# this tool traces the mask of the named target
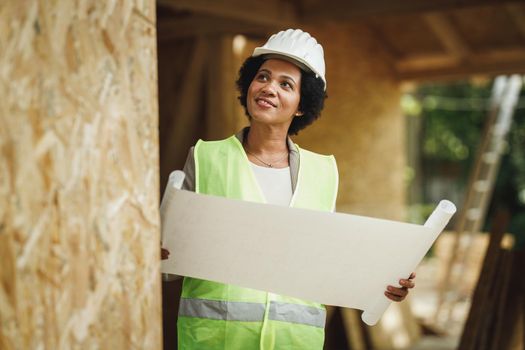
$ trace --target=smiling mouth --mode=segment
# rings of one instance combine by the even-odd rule
[[[264,107],[276,107],[276,105],[269,100],[265,98],[256,98],[256,100],[255,100],[258,105]]]

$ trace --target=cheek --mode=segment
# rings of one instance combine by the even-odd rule
[[[298,95],[293,95],[295,96],[291,96],[288,103],[289,107],[295,110],[299,108],[300,96]]]
[[[253,82],[249,87],[247,91],[246,100],[246,107],[249,115],[251,116],[253,108],[253,104],[254,104],[253,100],[255,95],[255,90],[257,89],[254,89]]]
[[[250,95],[253,96],[255,92],[259,89],[259,85],[260,85],[257,81],[253,80],[249,86],[248,88],[247,95],[250,96]]]

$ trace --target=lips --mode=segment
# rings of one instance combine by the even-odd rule
[[[256,103],[260,106],[265,107],[276,107],[276,104],[275,104],[269,99],[263,97],[259,97],[255,99]]]

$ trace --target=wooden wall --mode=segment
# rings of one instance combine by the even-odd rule
[[[303,146],[325,154],[335,154],[340,174],[340,186],[337,206],[339,211],[399,220],[404,220],[405,191],[403,179],[405,162],[404,119],[400,106],[400,91],[399,84],[385,59],[383,48],[375,40],[366,27],[355,24],[334,24],[309,28],[310,32],[321,42],[325,50],[327,73],[328,98],[321,118],[297,137],[296,141]]]
[[[241,46],[240,52],[234,53],[234,35],[208,35],[195,38],[181,38],[171,41],[160,41],[159,46],[159,96],[160,132],[161,184],[166,184],[170,171],[183,168],[189,148],[195,144],[198,139],[215,140],[230,136],[249,123],[237,99],[238,94],[235,85],[238,70],[247,53],[247,48],[254,43],[248,42]]]
[[[0,3],[0,349],[161,349],[161,338],[159,254],[157,92],[155,2],[151,0],[98,1],[92,0],[61,0],[51,1],[5,0]]]

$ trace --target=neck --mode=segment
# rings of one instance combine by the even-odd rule
[[[288,152],[287,137],[287,130],[283,130],[282,128],[278,128],[278,129],[266,126],[260,127],[256,125],[252,124],[244,142],[250,152],[260,155],[267,155],[269,156]]]

